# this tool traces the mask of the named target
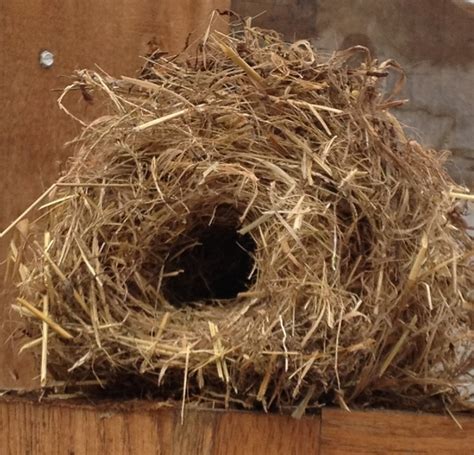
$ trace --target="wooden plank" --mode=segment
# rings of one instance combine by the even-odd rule
[[[319,453],[319,417],[307,417],[301,420],[297,420],[290,417],[274,415],[271,416],[259,413],[248,413],[243,420],[240,414],[229,412],[219,418],[215,442],[215,455],[225,454],[230,455],[278,453],[292,455],[306,454],[311,455]],[[229,441],[234,441],[230,445]]]
[[[133,412],[127,413],[110,411],[82,406],[52,406],[48,404],[39,405],[21,401],[0,403],[0,453],[14,455],[72,454],[76,455],[99,454],[125,454],[138,453],[142,454],[171,453],[169,434],[173,434],[175,426],[175,414],[168,412],[157,412],[156,416],[148,412],[141,413]]]
[[[72,151],[62,145],[78,133],[78,126],[58,108],[56,101],[62,88],[70,82],[69,77],[75,69],[94,68],[96,64],[112,75],[134,75],[144,61],[139,57],[158,47],[173,53],[182,50],[189,34],[192,43],[207,26],[213,8],[228,9],[231,0],[139,0],[129,1],[103,0],[2,0],[0,4],[0,143],[0,232],[56,179],[65,160]],[[11,332],[20,326],[8,310],[11,300],[2,295],[2,264],[11,238],[0,239],[0,348],[0,387],[27,387],[36,373],[32,359],[28,357],[19,360],[16,354],[19,344],[17,337],[11,337]],[[99,112],[97,105],[85,103],[78,94],[77,98],[71,97],[67,105],[81,118],[94,118]],[[39,54],[45,48],[55,54],[54,65],[48,70],[39,65]]]
[[[170,455],[231,455],[235,454],[258,455],[317,455],[319,440],[319,417],[311,417],[295,420],[285,416],[274,416],[244,412],[231,412],[196,410],[188,410],[182,426],[178,409],[163,408],[158,404],[134,402],[127,403],[73,404],[69,402],[41,403],[18,399],[4,399],[0,403],[0,453],[7,455],[93,455],[98,454],[129,455],[134,454],[147,455],[151,454]]]
[[[437,415],[382,411],[347,412],[335,409],[323,409],[321,416],[312,416],[297,420],[285,416],[233,411],[187,410],[183,426],[179,410],[160,403],[136,401],[122,402],[102,402],[44,401],[40,403],[25,399],[3,397],[0,401],[0,455],[57,455],[61,454],[86,455],[102,454],[127,455],[131,454],[190,455],[196,454],[217,455],[253,455],[376,454],[470,454],[474,445],[474,416],[456,416],[463,429],[461,430],[451,418]]]
[[[325,455],[348,454],[447,454],[454,454],[465,455],[474,453],[474,416],[456,417],[463,429],[459,428],[451,417],[426,414],[386,411],[349,412],[333,409],[324,409],[322,413],[320,452]]]

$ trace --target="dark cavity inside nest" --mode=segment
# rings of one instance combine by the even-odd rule
[[[202,217],[197,220],[180,236],[172,247],[166,266],[166,273],[175,275],[168,277],[164,284],[164,293],[168,301],[176,306],[201,301],[234,299],[240,292],[248,290],[254,280],[255,274],[253,255],[256,245],[250,234],[240,235],[238,231],[239,227],[238,213],[233,207],[223,204],[216,207],[211,217]]]

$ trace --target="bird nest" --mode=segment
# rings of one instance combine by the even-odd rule
[[[325,58],[304,41],[286,43],[275,33],[246,25],[231,34],[207,33],[195,53],[168,58],[159,53],[151,55],[138,78],[114,78],[100,72],[80,71],[61,97],[79,89],[87,101],[101,105],[105,114],[85,126],[77,141],[78,151],[64,175],[52,188],[29,242],[29,259],[18,267],[21,274],[17,307],[29,319],[28,330],[33,339],[25,347],[41,352],[43,384],[50,377],[74,383],[97,383],[106,389],[135,387],[170,398],[212,405],[294,409],[295,415],[325,404],[430,408],[467,401],[457,382],[470,368],[472,349],[469,314],[472,309],[472,241],[460,222],[457,200],[471,197],[446,175],[441,155],[408,139],[389,109],[402,103],[378,88],[380,82],[402,73],[393,61],[373,61],[365,48],[357,47]]]

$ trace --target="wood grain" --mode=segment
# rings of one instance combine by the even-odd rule
[[[282,454],[293,455],[306,454],[311,455],[319,453],[319,417],[307,417],[301,420],[297,420],[286,416],[268,415],[257,413],[243,413],[228,412],[219,417],[215,438],[214,454],[238,455],[243,454]]]
[[[78,133],[78,126],[58,108],[56,101],[62,88],[70,82],[69,77],[75,69],[100,67],[114,76],[134,75],[143,63],[141,56],[158,47],[172,53],[182,50],[189,34],[191,42],[199,37],[207,25],[213,8],[228,9],[230,0],[53,0],[2,0],[0,6],[0,232],[56,179],[65,160],[71,153],[71,149],[62,145]],[[0,366],[0,387],[26,387],[36,373],[31,358],[16,359],[18,344],[10,335],[19,323],[8,311],[11,301],[1,293],[3,285],[0,278]],[[81,118],[92,118],[98,114],[98,107],[86,103],[78,97],[69,99],[68,106]],[[46,48],[55,54],[55,62],[51,69],[43,69],[39,63],[39,53]],[[10,239],[0,239],[0,277],[3,262]]]
[[[0,453],[7,455],[93,455],[97,454],[130,455],[138,454],[143,455],[231,455],[235,454],[256,455],[317,455],[319,442],[319,418],[313,417],[297,421],[285,416],[272,416],[242,412],[231,412],[196,410],[188,411],[182,426],[179,410],[162,408],[158,405],[146,403],[104,404],[93,406],[84,404],[52,403],[45,402],[41,404],[16,399],[4,400],[0,401]]]
[[[436,415],[381,411],[357,412],[349,412],[333,409],[325,409],[322,413],[321,442],[321,452],[325,455],[360,454],[453,454],[466,455],[474,453],[474,416],[456,417],[462,427],[462,431],[455,423],[452,418]]]
[[[350,412],[334,409],[323,409],[321,414],[296,420],[286,416],[234,411],[188,410],[185,415],[184,424],[181,424],[180,410],[163,403],[138,401],[120,402],[80,402],[67,400],[38,402],[20,398],[4,397],[0,399],[0,454],[4,455],[130,455],[134,454],[147,455],[240,455],[395,454],[453,454],[466,455],[474,453],[474,416],[457,416],[458,421],[463,427],[462,431],[450,417],[435,415],[382,411]]]

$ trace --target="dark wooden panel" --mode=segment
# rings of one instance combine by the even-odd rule
[[[131,402],[101,402],[97,404],[67,401],[45,401],[40,404],[24,399],[3,397],[0,401],[0,453],[11,455],[88,455],[103,454],[126,455],[132,454],[189,455],[197,454],[212,455],[286,455],[343,454],[471,454],[474,446],[474,416],[455,416],[464,429],[461,430],[451,418],[435,415],[384,411],[350,412],[334,409],[323,409],[322,414],[297,420],[287,416],[231,411],[187,410],[183,425],[179,409],[167,407],[160,403],[135,401]]]
[[[237,412],[205,411],[188,410],[182,425],[179,409],[160,409],[159,405],[147,403],[97,405],[99,406],[45,403],[41,404],[20,400],[2,400],[0,404],[0,453],[11,455],[133,455],[137,454],[144,455],[158,454],[163,455],[230,455],[234,454],[257,455],[317,455],[319,442],[319,418],[304,418],[297,421],[289,417]]]
[[[450,454],[468,455],[474,453],[474,417],[456,417],[463,429],[459,428],[451,417],[447,417],[435,415],[394,412],[375,411],[365,412],[349,412],[333,409],[324,409],[322,415],[321,440],[321,451],[324,455],[361,454]]]
[[[302,420],[297,420],[290,417],[260,414],[248,414],[244,420],[241,414],[230,412],[219,418],[215,439],[215,455],[265,454],[269,453],[293,455],[313,455],[319,453],[319,417],[308,417]],[[233,441],[232,445],[228,441]]]

